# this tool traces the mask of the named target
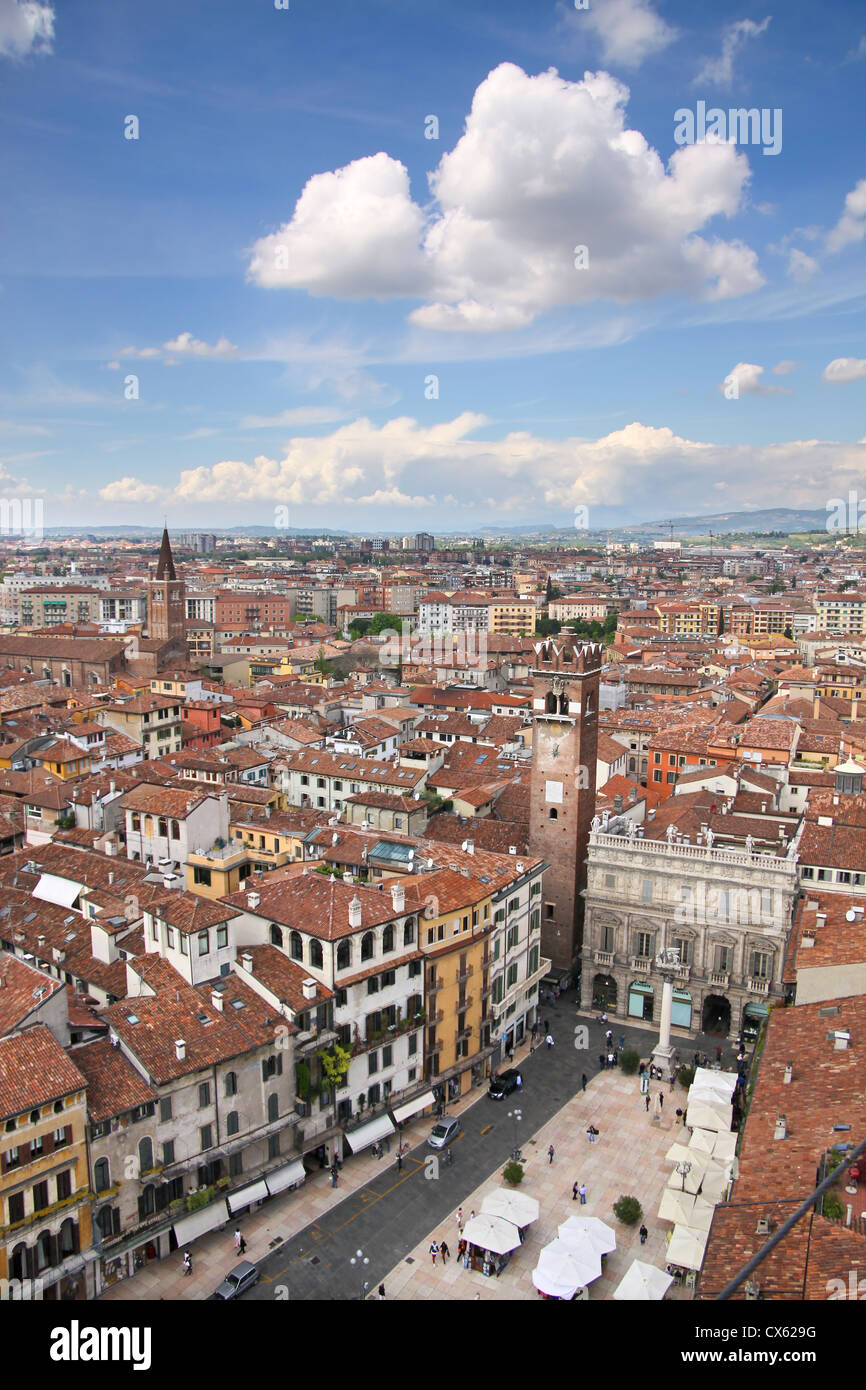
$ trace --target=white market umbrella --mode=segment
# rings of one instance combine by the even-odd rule
[[[669,1162],[676,1163],[683,1161],[691,1162],[694,1157],[694,1151],[685,1143],[677,1141],[672,1145],[665,1155],[665,1160]]]
[[[700,1270],[703,1261],[707,1239],[707,1233],[687,1226],[676,1225],[667,1252],[668,1263],[696,1271]]]
[[[731,1130],[732,1114],[732,1108],[730,1104],[722,1104],[718,1102],[709,1103],[702,1100],[689,1103],[686,1118],[686,1126],[693,1128],[702,1128],[724,1133]]]
[[[688,1224],[691,1229],[708,1233],[712,1222],[715,1204],[699,1195],[694,1201],[693,1211]]]
[[[735,1155],[738,1136],[734,1131],[717,1134],[712,1152],[714,1158],[721,1160],[733,1159]]]
[[[689,1150],[697,1150],[708,1155],[712,1154],[717,1140],[722,1137],[714,1131],[698,1128],[694,1128],[688,1146]]]
[[[482,1214],[501,1217],[522,1228],[537,1220],[540,1213],[539,1200],[518,1191],[499,1188],[484,1198],[481,1207]]]
[[[689,1225],[694,1208],[696,1197],[688,1193],[672,1190],[668,1188],[663,1192],[658,1212],[659,1218],[670,1222],[674,1225]]]
[[[738,1074],[734,1072],[724,1072],[700,1067],[695,1070],[693,1083],[690,1089],[698,1093],[702,1091],[712,1091],[721,1094],[729,1103],[738,1084]]]
[[[532,1273],[533,1284],[540,1291],[551,1296],[568,1299],[572,1298],[579,1289],[601,1276],[601,1257],[585,1247],[581,1252],[559,1240],[555,1240],[541,1250],[537,1266]]]
[[[501,1217],[482,1213],[465,1224],[462,1237],[477,1247],[499,1254],[504,1254],[518,1247],[521,1243],[519,1230],[517,1226]]]
[[[603,1255],[611,1253],[616,1250],[616,1236],[614,1230],[597,1217],[584,1217],[572,1215],[558,1227],[558,1238],[568,1244],[580,1244],[584,1241],[588,1241],[592,1249]]]
[[[713,1170],[706,1173],[701,1184],[700,1195],[707,1201],[717,1204],[723,1200],[730,1182],[730,1175],[724,1170]]]
[[[667,1181],[667,1188],[686,1192],[696,1195],[700,1188],[703,1177],[710,1161],[705,1155],[695,1152],[689,1160],[690,1167],[688,1173],[680,1173],[675,1167]]]
[[[635,1259],[613,1294],[613,1299],[621,1301],[661,1301],[673,1281],[671,1276],[655,1267]]]

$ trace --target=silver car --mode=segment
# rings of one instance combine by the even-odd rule
[[[447,1116],[443,1116],[437,1123],[427,1140],[428,1145],[434,1149],[442,1149],[454,1140],[460,1131],[460,1123],[458,1119]]]
[[[260,1276],[257,1267],[248,1261],[243,1261],[234,1267],[227,1275],[212,1297],[221,1300],[227,1300],[236,1298],[257,1283]]]

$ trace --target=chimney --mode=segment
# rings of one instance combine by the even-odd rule
[[[317,985],[315,980],[311,978],[307,978],[302,981],[302,988],[303,996],[306,1000],[310,1000],[314,999],[316,995]]]
[[[254,891],[252,891],[247,894],[247,905],[250,910],[254,910],[259,906],[260,900],[260,894]]]
[[[349,905],[349,926],[355,928],[360,927],[362,923],[362,904],[357,895],[351,901]]]
[[[774,1140],[782,1140],[786,1139],[788,1135],[786,1123],[786,1117],[783,1115],[779,1115],[775,1123],[774,1136]]]
[[[253,965],[252,957],[248,952],[241,955],[241,964],[243,969],[248,973],[252,973]]]
[[[223,998],[221,993],[216,990],[212,991],[211,999],[212,1005],[218,1012],[223,1013]]]
[[[179,1062],[185,1060],[186,1054],[186,1044],[185,1040],[176,1040],[175,1043],[176,1057]]]
[[[114,882],[114,871],[108,871],[108,880],[109,886],[112,886]]]
[[[789,1062],[785,1068],[783,1079],[783,1084],[791,1084],[793,1079],[793,1062]]]
[[[395,912],[399,913],[405,911],[405,889],[403,885],[399,883],[394,883],[391,887],[392,906]]]

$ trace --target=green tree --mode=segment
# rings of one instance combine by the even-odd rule
[[[404,619],[399,615],[393,613],[377,612],[369,623],[368,635],[378,635],[386,630],[392,630],[400,633],[402,630],[401,625]]]
[[[351,1049],[334,1043],[329,1050],[317,1052],[325,1085],[328,1090],[336,1090],[340,1088],[351,1063]]]
[[[619,1067],[626,1075],[633,1075],[637,1073],[640,1063],[640,1055],[638,1051],[632,1048],[624,1050],[619,1057]]]
[[[543,617],[538,617],[536,624],[535,632],[537,636],[546,637],[560,633],[562,625],[559,620]]]
[[[613,1211],[618,1220],[627,1225],[636,1225],[643,1215],[641,1204],[636,1197],[629,1195],[621,1195],[613,1206]]]
[[[505,1166],[503,1170],[503,1180],[513,1186],[517,1185],[522,1181],[525,1174],[525,1170],[521,1164],[514,1160],[510,1160]]]
[[[372,620],[363,618],[357,618],[351,622],[349,631],[350,636],[353,640],[357,640],[367,634],[369,628]]]

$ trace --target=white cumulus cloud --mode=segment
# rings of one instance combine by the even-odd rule
[[[20,59],[31,53],[50,53],[54,32],[54,11],[51,5],[39,3],[33,0],[0,0],[0,55]]]
[[[747,157],[728,144],[698,144],[676,149],[667,166],[639,131],[626,128],[627,88],[603,71],[570,83],[552,70],[533,77],[506,62],[489,74],[476,90],[464,134],[429,177],[435,205],[423,209],[412,200],[406,167],[383,152],[308,180],[289,221],[254,245],[247,274],[258,284],[350,299],[412,297],[428,301],[409,315],[413,323],[432,329],[483,332],[520,328],[548,310],[606,300],[627,304],[673,293],[712,299],[748,294],[763,283],[754,251],[739,241],[701,235],[713,219],[733,216],[741,205],[750,174]]]
[[[764,366],[740,362],[731,371],[720,385],[718,389],[724,393],[732,383],[736,383],[736,396],[750,394],[765,396],[791,394],[788,388],[767,385],[761,383],[761,378],[764,372]],[[788,368],[790,364],[779,364]]]
[[[723,33],[721,51],[718,57],[705,60],[704,64],[694,80],[695,85],[702,84],[710,84],[718,86],[730,86],[734,77],[734,60],[748,39],[758,37],[766,31],[772,18],[768,16],[759,24],[749,19],[737,21],[727,26]]]
[[[668,46],[678,35],[677,30],[658,15],[649,0],[590,0],[590,8],[575,15],[575,23],[584,24],[595,32],[602,42],[603,61],[636,68],[646,58]]]
[[[825,368],[821,378],[828,384],[847,384],[854,381],[866,379],[866,359],[860,359],[843,357],[832,360]]]
[[[165,496],[167,490],[159,485],[147,484],[140,480],[132,477],[127,476],[111,482],[99,490],[99,495],[103,500],[111,502],[149,504],[159,500]]]
[[[832,253],[838,252],[848,245],[861,241],[866,233],[866,178],[859,181],[851,192],[846,196],[843,213],[836,225],[828,234],[826,241],[827,250]]]

